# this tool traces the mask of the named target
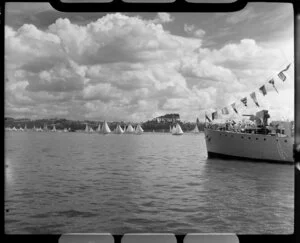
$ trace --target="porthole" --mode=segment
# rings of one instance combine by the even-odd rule
[[[287,142],[287,140],[284,141]]]
[[[258,140],[258,138],[255,139]]]

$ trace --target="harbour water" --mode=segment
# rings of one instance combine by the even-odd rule
[[[181,136],[160,133],[151,133],[140,135],[108,135],[77,133],[5,132],[5,233],[10,234],[58,234],[70,232],[108,232],[114,234],[120,234],[132,232],[171,232],[177,234],[183,234],[192,232],[207,233],[218,233],[232,232],[246,234],[289,234],[294,232],[294,169],[293,165],[247,162],[229,160],[207,159],[204,135],[185,134]]]

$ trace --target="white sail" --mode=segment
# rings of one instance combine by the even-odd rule
[[[92,127],[90,127],[89,132],[94,132],[94,131]]]
[[[14,127],[13,126],[12,131],[17,131],[16,127]]]
[[[142,134],[144,131],[140,125],[138,124],[135,131],[137,134]]]
[[[196,124],[194,129],[191,131],[194,133],[199,133],[199,130],[197,124]]]
[[[89,128],[87,123],[86,125],[85,132],[89,132]]]
[[[23,131],[25,130],[21,127],[20,126],[19,131]]]
[[[123,134],[124,132],[120,125],[117,125],[116,129],[115,130],[115,134]]]
[[[27,131],[28,129],[27,128],[27,124],[25,124],[24,130]]]
[[[174,131],[172,134],[175,135],[182,135],[183,133],[183,132],[180,125],[177,123]]]
[[[55,132],[56,132],[56,128],[54,123],[52,131]]]
[[[64,132],[68,132],[68,129],[66,128],[64,128]]]
[[[111,133],[111,131],[106,121],[105,120],[102,128],[102,133],[105,134]]]
[[[176,127],[174,125],[172,128],[172,134],[176,132]]]
[[[97,132],[100,132],[101,130],[101,125],[99,123],[97,130]]]
[[[134,130],[132,126],[131,125],[130,123],[127,127],[126,132],[127,133],[134,133]]]

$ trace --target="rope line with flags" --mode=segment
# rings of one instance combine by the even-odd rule
[[[270,78],[266,79],[269,80],[259,88],[258,91],[264,96],[266,96],[268,92],[267,93],[266,85],[272,85],[272,86],[277,93],[279,93],[275,85],[275,77],[274,79],[275,74],[273,74]],[[277,77],[284,82],[287,78],[287,76],[283,73],[285,72],[289,69],[292,64],[292,62],[279,72],[277,73]],[[210,123],[213,120],[218,119],[219,115],[218,110],[217,110],[211,113],[212,120],[205,114],[205,122],[207,119]],[[250,96],[256,106],[256,107],[260,107],[259,103],[256,96],[256,92],[254,91],[250,93]],[[228,107],[224,107],[219,110],[221,115],[226,115],[230,114]],[[248,108],[247,97],[245,97],[239,100],[243,106]],[[237,102],[235,102],[230,105],[233,111],[237,114],[239,114],[237,107]]]

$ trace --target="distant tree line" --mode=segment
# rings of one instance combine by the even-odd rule
[[[60,118],[48,119],[42,119],[34,120],[24,119],[4,118],[5,127],[13,127],[20,128],[20,127],[24,128],[26,123],[27,129],[32,129],[33,127],[40,128],[38,127],[44,128],[45,124],[50,131],[55,124],[56,129],[62,130],[66,128],[72,130],[70,131],[83,130],[86,128],[86,124],[96,130],[99,125],[103,126],[103,122],[95,121],[87,121],[89,120],[81,121],[76,121],[68,120],[63,118],[59,119]],[[176,123],[168,122],[158,122],[154,120],[150,120],[140,124],[145,132],[152,132],[153,130],[156,132],[169,132],[171,127],[176,125]],[[196,123],[190,122],[185,122],[177,121],[181,127],[184,132],[192,131],[195,127]],[[110,129],[113,130],[117,127],[118,123],[122,128],[130,124],[136,127],[137,123],[123,122],[108,122]],[[202,131],[204,130],[204,123],[197,121],[199,130]]]

